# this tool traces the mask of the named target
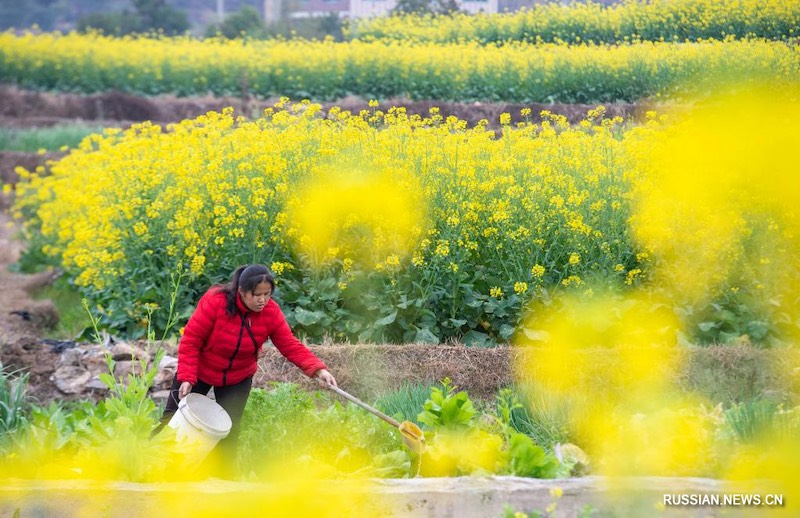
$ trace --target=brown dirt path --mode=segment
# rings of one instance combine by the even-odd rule
[[[52,282],[54,278],[53,272],[46,272],[30,275],[10,272],[9,267],[19,259],[23,244],[14,237],[18,231],[18,227],[4,210],[0,215],[0,363],[5,369],[13,371],[23,369],[29,373],[30,394],[34,399],[45,402],[57,397],[57,390],[49,378],[58,360],[58,354],[42,342],[44,330],[56,324],[58,319],[57,313],[50,300],[34,300],[31,295],[34,290]]]

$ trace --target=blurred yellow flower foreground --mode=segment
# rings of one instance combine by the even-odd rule
[[[690,335],[689,322],[672,309],[683,304],[702,304],[726,292],[751,292],[750,303],[778,315],[776,321],[785,323],[792,345],[798,340],[800,249],[800,182],[796,181],[797,147],[800,142],[800,101],[797,89],[771,88],[740,90],[699,103],[690,110],[672,114],[673,122],[663,130],[646,136],[631,148],[642,175],[636,185],[631,229],[646,253],[652,255],[651,282],[625,294],[600,287],[560,299],[550,306],[533,306],[514,340],[521,347],[518,376],[536,381],[547,392],[572,406],[573,428],[593,457],[600,473],[611,475],[674,475],[719,477],[737,481],[763,479],[772,481],[772,491],[785,494],[786,509],[798,510],[799,489],[794,467],[800,462],[800,443],[778,425],[747,442],[736,442],[731,450],[721,448],[714,435],[720,415],[710,402],[677,392],[675,383],[682,356],[677,339]]]

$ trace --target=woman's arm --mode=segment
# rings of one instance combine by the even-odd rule
[[[187,382],[192,385],[196,384],[200,353],[214,326],[216,318],[216,308],[209,291],[200,300],[184,329],[178,349],[178,356],[177,379],[181,382]],[[186,390],[182,384],[180,392],[191,391],[191,386]]]
[[[276,327],[269,337],[281,354],[298,367],[309,377],[316,377],[320,380],[320,375],[325,377],[329,376],[333,378],[327,370],[327,366],[309,349],[294,336],[280,308],[277,308],[275,316],[277,323]],[[321,373],[323,370],[328,376]]]

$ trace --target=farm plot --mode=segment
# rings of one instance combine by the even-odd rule
[[[776,349],[789,355],[798,338],[800,273],[793,155],[800,111],[796,96],[797,45],[790,35],[772,40],[739,39],[602,45],[443,43],[351,42],[236,42],[135,38],[117,40],[95,35],[4,35],[0,36],[3,76],[28,87],[93,91],[116,87],[130,92],[231,93],[245,85],[256,95],[331,98],[346,94],[351,83],[373,102],[356,112],[283,98],[253,119],[225,109],[165,126],[147,122],[90,136],[61,159],[37,171],[20,170],[13,215],[23,222],[28,249],[22,263],[57,265],[80,290],[94,325],[152,343],[177,337],[202,288],[224,279],[238,264],[264,262],[277,276],[277,298],[294,330],[310,342],[462,343],[475,348],[511,343],[519,352],[511,366],[515,383],[480,404],[447,381],[404,389],[375,401],[386,412],[424,428],[429,450],[410,453],[390,428],[356,408],[286,385],[253,391],[234,478],[259,483],[285,482],[307,496],[334,479],[373,484],[375,478],[483,476],[576,477],[589,472],[611,478],[636,476],[705,477],[738,482],[736,492],[787,496],[782,510],[796,510],[798,444],[797,369],[790,361],[777,365],[788,389],[723,403],[675,386],[690,350],[710,343]],[[110,395],[100,404],[30,406],[24,397],[25,374],[4,373],[1,395],[7,396],[2,474],[30,479],[78,479],[170,483],[208,474],[187,467],[188,458],[168,447],[170,437],[149,438],[159,410],[147,395],[156,373],[156,365],[144,362],[127,377],[103,376]],[[546,110],[534,117],[529,107],[498,116],[498,130],[430,110],[421,116],[376,100],[397,94],[427,98],[595,101],[661,99],[688,101],[686,107],[663,106],[635,126],[597,106],[576,123]],[[304,513],[335,513],[355,501],[336,493],[325,510],[303,499]],[[505,513],[553,512],[564,489],[545,485],[552,500],[545,509],[507,509]],[[471,59],[449,68],[453,51]],[[300,505],[294,500],[270,502],[280,509]],[[726,491],[713,481],[700,491]],[[650,492],[644,507],[657,505]]]

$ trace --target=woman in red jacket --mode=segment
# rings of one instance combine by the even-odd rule
[[[336,381],[323,362],[294,336],[279,306],[271,297],[275,287],[274,278],[265,266],[257,264],[237,268],[228,284],[212,286],[200,299],[184,330],[178,349],[178,365],[162,420],[162,427],[177,410],[179,401],[191,392],[207,394],[213,386],[216,402],[226,410],[232,421],[231,433],[217,445],[227,455],[234,455],[239,425],[257,368],[257,361],[263,345],[269,338],[282,355],[301,369],[306,375],[317,379],[322,386],[336,385]]]

